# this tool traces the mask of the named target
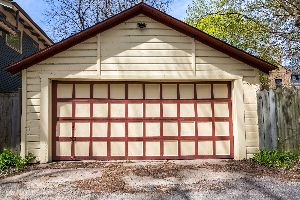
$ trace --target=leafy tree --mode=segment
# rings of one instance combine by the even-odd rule
[[[295,0],[207,0],[194,0],[192,4],[188,7],[186,22],[228,43],[244,50],[250,53],[275,64],[290,67],[299,67],[300,59],[300,26],[299,22],[300,6]]]
[[[141,2],[141,0],[44,0],[48,5],[48,9],[45,15],[47,20],[46,21],[48,25],[48,32],[51,34],[55,41],[59,41],[70,36],[87,28],[114,15],[135,5]],[[169,7],[173,0],[144,0],[144,2],[162,11],[167,11]]]

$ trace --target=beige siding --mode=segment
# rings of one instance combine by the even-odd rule
[[[101,34],[101,70],[103,75],[113,75],[117,70],[118,75],[134,75],[136,72],[148,74],[155,75],[159,74],[170,75],[176,75],[178,74],[173,72],[192,71],[192,57],[191,59],[192,48],[191,44],[193,39],[186,36],[170,28],[144,16],[139,16],[129,20],[129,21],[113,28]],[[146,21],[148,28],[141,31],[136,28],[136,23],[141,21]]]
[[[41,78],[50,76],[52,75],[61,79],[72,77],[81,80],[85,76],[84,80],[91,79],[96,80],[102,79],[113,80],[118,79],[135,80],[140,79],[144,80],[153,79],[193,80],[200,80],[207,77],[219,77],[210,80],[233,80],[238,78],[243,80],[243,92],[245,131],[243,135],[246,139],[246,151],[249,158],[258,148],[258,132],[256,106],[257,108],[256,93],[259,84],[258,77],[258,70],[230,57],[199,42],[151,19],[140,15],[102,33],[98,36],[92,38],[27,69],[27,106],[26,139],[27,143],[26,150],[39,155],[41,132],[40,122],[42,113],[40,113],[41,107],[41,101],[40,97],[41,89]],[[136,23],[141,21],[147,22],[148,27],[144,30],[137,30]],[[233,105],[237,107],[240,105]]]
[[[244,94],[243,96],[245,112],[244,115],[245,124],[246,150],[247,158],[252,157],[254,153],[258,150],[259,144],[258,120],[257,111],[257,105],[256,92],[259,88],[258,70],[239,61],[230,57],[223,53],[215,50],[199,42],[196,42],[196,73],[207,73],[208,71],[211,73],[223,73],[225,72],[239,76],[243,78],[243,86]]]

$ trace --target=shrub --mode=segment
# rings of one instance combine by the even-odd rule
[[[255,154],[253,159],[260,164],[268,166],[282,167],[286,168],[290,168],[295,165],[297,164],[300,165],[300,153],[296,152],[287,151],[277,150],[262,150]]]
[[[35,159],[35,156],[31,154],[30,154],[23,159],[19,154],[11,151],[7,149],[4,149],[0,154],[0,171],[2,171],[6,170],[10,168],[16,168],[18,169],[23,167],[28,164],[33,160]]]

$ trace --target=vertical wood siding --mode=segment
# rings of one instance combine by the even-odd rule
[[[21,119],[20,121],[21,115],[21,99],[20,101],[21,96],[20,92],[15,92],[17,93],[0,93],[0,152],[4,148],[8,148],[16,151],[20,151],[20,137]]]
[[[256,92],[259,83],[257,70],[210,47],[196,41],[193,46],[194,39],[180,33],[170,28],[143,15],[140,15],[127,21],[100,34],[100,40],[98,44],[97,36],[90,39],[27,69],[27,125],[26,129],[27,151],[34,153],[38,156],[40,135],[40,103],[41,81],[40,77],[46,74],[57,73],[77,75],[96,75],[100,67],[102,77],[120,76],[121,77],[147,77],[152,78],[165,76],[177,80],[188,76],[192,79],[197,79],[197,75],[215,75],[230,74],[243,78],[244,88],[245,120],[246,123],[247,153],[250,158],[254,151],[258,149],[257,107]],[[147,22],[147,28],[144,30],[139,30],[136,26],[139,21]],[[100,51],[100,57],[96,54]],[[97,64],[97,59],[101,60]]]

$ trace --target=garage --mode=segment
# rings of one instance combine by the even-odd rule
[[[135,82],[131,83],[117,82],[100,83],[94,82],[54,82],[53,87],[53,105],[58,108],[53,110],[53,116],[57,116],[53,121],[53,150],[54,160],[109,160],[132,159],[186,159],[209,158],[233,158],[233,140],[230,83],[226,82],[220,83],[216,82],[194,83],[151,83]]]
[[[143,3],[133,7],[68,38],[19,62],[7,67],[8,72],[22,75],[22,112],[21,135],[21,155],[34,154],[37,158],[37,162],[45,163],[53,161],[70,160],[153,160],[202,159],[242,159],[251,158],[259,149],[259,137],[256,93],[260,88],[259,76],[276,68],[275,66],[213,37]]]

